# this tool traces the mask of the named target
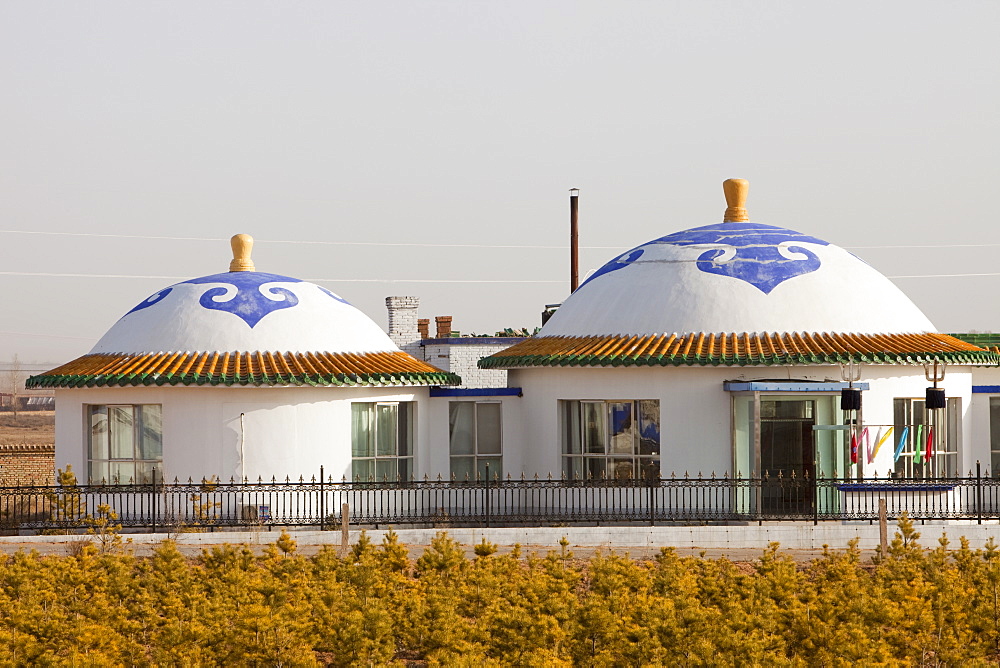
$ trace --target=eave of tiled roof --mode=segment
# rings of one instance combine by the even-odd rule
[[[933,333],[911,334],[764,333],[694,333],[682,335],[672,334],[641,336],[533,337],[481,360],[479,366],[485,369],[495,369],[546,366],[728,366],[861,363],[878,364],[920,364],[936,361],[955,364],[984,365],[1000,365],[1000,354],[944,334]]]
[[[993,352],[1000,353],[1000,333],[953,333],[949,335],[961,340],[984,349],[987,349]]]
[[[131,354],[94,354],[86,355],[45,373],[29,377],[27,387],[116,387],[150,385],[169,385],[326,386],[456,385],[462,382],[457,375],[445,372],[404,352],[397,351],[359,354],[320,353],[236,352]]]

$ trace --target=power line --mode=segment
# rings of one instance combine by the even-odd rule
[[[289,240],[260,238],[256,241],[277,244],[392,247],[465,248],[569,250],[569,245],[525,245],[503,244],[477,244],[402,242],[335,241],[323,240],[312,241],[304,240]],[[131,239],[181,241],[227,242],[226,238],[165,236],[93,233],[85,232],[64,232],[21,230],[0,230],[0,234],[13,234]],[[840,246],[846,250],[880,250],[966,248],[991,248],[1000,247],[1000,243],[971,243],[969,244],[921,244]],[[632,247],[622,246],[580,246],[585,250],[624,250]],[[697,247],[724,247],[725,244],[709,244],[696,244]]]
[[[512,279],[377,279],[355,278],[307,278],[302,280],[313,282],[346,283],[489,283],[498,284],[529,283],[533,284],[544,283],[564,283],[564,280],[534,280]],[[43,272],[26,272],[0,271],[0,275],[13,276],[66,278],[99,278],[122,279],[151,279],[184,281],[189,280],[191,276],[139,275],[67,273]]]

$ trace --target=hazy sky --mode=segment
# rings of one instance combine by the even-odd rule
[[[225,239],[241,231],[257,237],[254,259],[259,270],[319,280],[383,324],[385,295],[419,295],[423,318],[450,313],[463,333],[536,325],[543,304],[562,301],[568,291],[568,252],[561,248],[568,238],[567,189],[581,187],[581,244],[584,274],[625,249],[676,230],[720,221],[725,207],[720,182],[731,176],[752,181],[748,207],[752,220],[796,229],[848,248],[888,275],[999,273],[1000,3],[964,2],[349,2],[2,2],[0,12],[0,358],[60,362],[84,353],[126,311],[165,284],[227,270],[231,252]],[[1000,330],[1000,276],[895,279],[942,331]],[[15,231],[182,237],[190,240],[23,234]],[[470,244],[465,248],[383,244]]]

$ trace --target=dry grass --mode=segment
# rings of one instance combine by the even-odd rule
[[[15,419],[13,412],[0,412],[0,444],[34,444],[39,445],[54,444],[54,411],[19,411]]]

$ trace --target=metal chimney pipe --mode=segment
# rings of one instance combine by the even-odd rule
[[[579,188],[572,188],[570,191],[570,244],[571,256],[570,261],[571,265],[570,272],[571,293],[576,291],[579,286],[579,245],[578,222],[578,210]]]

